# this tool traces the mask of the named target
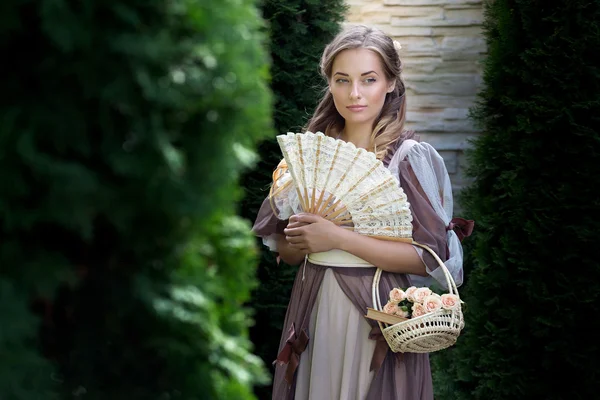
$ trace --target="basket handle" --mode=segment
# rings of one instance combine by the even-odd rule
[[[412,244],[422,248],[429,252],[434,258],[438,263],[444,273],[446,280],[447,286],[450,294],[458,295],[458,290],[454,280],[444,263],[439,257],[431,248],[426,245],[418,243],[413,241]]]
[[[454,280],[451,275],[444,263],[432,249],[426,245],[413,241],[411,244],[422,248],[429,252],[434,258],[438,263],[444,273],[446,280],[448,289],[450,294],[454,294],[458,295],[458,290]],[[379,285],[380,279],[382,272],[381,268],[377,268],[375,273],[372,287],[372,291],[373,305],[375,309],[382,311],[383,308],[381,304],[379,293]],[[382,323],[379,321],[380,328],[383,329]]]

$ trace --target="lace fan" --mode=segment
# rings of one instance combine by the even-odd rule
[[[361,234],[388,240],[412,241],[412,218],[407,198],[398,181],[374,154],[347,142],[329,137],[320,132],[290,133],[276,137],[280,147],[299,201],[302,211],[319,215],[337,224],[352,229]]]

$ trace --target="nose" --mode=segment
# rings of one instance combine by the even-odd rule
[[[361,98],[360,89],[357,81],[352,85],[350,95],[350,99],[359,99]]]

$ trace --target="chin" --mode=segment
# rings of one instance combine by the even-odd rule
[[[350,123],[360,124],[371,123],[375,120],[373,116],[367,116],[352,114],[348,115],[348,113],[343,113],[342,116],[346,122],[352,122]]]

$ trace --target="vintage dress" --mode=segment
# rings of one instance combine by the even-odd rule
[[[433,392],[428,354],[394,354],[387,346],[376,323],[364,317],[367,307],[372,307],[371,288],[375,267],[322,266],[308,262],[300,266],[293,287],[284,323],[274,378],[272,399],[277,400],[310,400],[332,399],[355,400],[433,400]],[[412,141],[406,142],[384,160],[384,165],[397,176],[410,204],[413,217],[413,239],[432,248],[442,260],[447,261],[449,253],[448,239],[456,236],[448,227],[451,216],[451,194],[447,172],[440,156],[429,144]],[[431,282],[431,277],[439,279],[438,265],[432,257],[415,246],[427,268],[430,278],[384,272],[380,282],[380,292],[383,305],[387,300],[387,295],[393,287],[423,286]],[[276,218],[268,199],[264,200],[252,230],[275,252],[274,234],[281,234],[287,223]],[[459,286],[462,281],[462,249],[459,245],[460,258],[448,268]],[[439,213],[440,204],[447,213]],[[451,240],[456,253],[456,240]],[[430,201],[429,195],[438,197]]]

